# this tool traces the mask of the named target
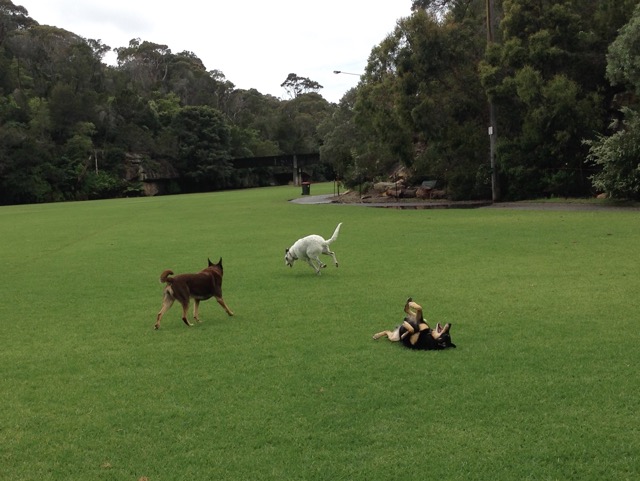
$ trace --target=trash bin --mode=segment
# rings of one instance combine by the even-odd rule
[[[310,195],[310,182],[302,182],[302,195]]]

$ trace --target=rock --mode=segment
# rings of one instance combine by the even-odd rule
[[[396,188],[395,186],[385,191],[384,195],[388,197],[397,198],[402,198],[404,195],[404,190],[401,188]]]
[[[423,187],[419,187],[416,191],[416,197],[422,199],[427,199],[431,198],[431,195],[432,189],[428,189]]]
[[[373,188],[376,192],[380,193],[384,193],[388,190],[396,187],[396,184],[392,182],[379,182],[374,184]]]

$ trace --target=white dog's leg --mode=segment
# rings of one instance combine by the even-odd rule
[[[320,275],[320,267],[317,267],[313,262],[311,258],[308,258],[307,261],[308,264],[313,268],[317,275]]]
[[[325,268],[326,268],[326,264],[323,263],[320,258],[319,255],[317,255],[311,259],[315,260],[318,264],[318,269]]]
[[[335,266],[338,267],[338,262],[334,252],[331,251],[327,249],[324,253],[331,256],[333,259]]]

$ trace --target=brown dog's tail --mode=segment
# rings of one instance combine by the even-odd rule
[[[174,274],[173,271],[169,270],[164,270],[160,276],[160,282],[163,283],[170,283],[174,280],[168,276]]]

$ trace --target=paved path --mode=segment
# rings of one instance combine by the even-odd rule
[[[290,202],[300,204],[323,204],[332,203],[332,198],[336,195],[332,194],[327,194],[323,195],[317,195],[313,196],[309,195],[302,196],[302,197],[290,200]]]
[[[402,209],[426,209],[449,208],[478,208],[480,207],[498,209],[502,208],[509,209],[532,210],[567,211],[598,211],[603,210],[640,211],[640,207],[629,206],[602,205],[591,203],[578,203],[568,202],[564,203],[544,202],[500,202],[496,203],[486,202],[429,202],[425,201],[417,202],[382,202],[378,203],[374,202],[351,202],[345,203],[333,202],[334,194],[326,194],[324,195],[306,195],[292,200],[289,202],[300,204],[324,204],[345,205]]]
[[[346,202],[344,203],[332,201],[336,196],[333,194],[324,194],[326,195],[307,196],[303,196],[299,198],[293,199],[289,202],[300,204],[328,204],[373,207],[400,209],[423,209],[466,208],[475,208],[490,205],[490,202],[483,201],[455,202],[447,202],[440,201],[436,202],[420,201],[412,202],[408,201],[396,202],[392,201],[380,202]]]

